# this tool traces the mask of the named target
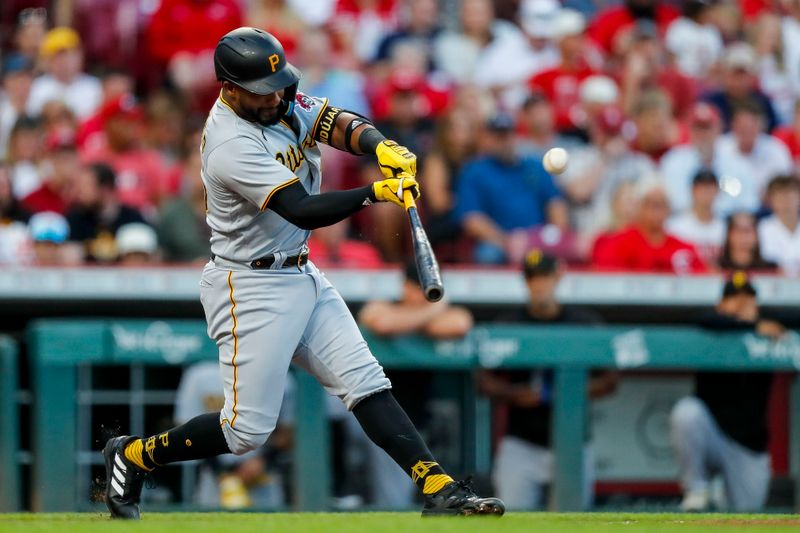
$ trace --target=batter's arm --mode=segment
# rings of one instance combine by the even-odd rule
[[[321,113],[313,129],[313,138],[318,141],[341,150],[348,151],[356,155],[376,154],[380,170],[386,178],[395,178],[403,176],[415,177],[416,173],[416,156],[406,148],[387,138],[366,118],[355,113],[330,106],[326,106]]]
[[[276,192],[270,200],[267,208],[271,209],[291,223],[305,230],[311,230],[334,224],[344,219],[368,205],[376,201],[373,185],[353,189],[310,195],[300,182],[296,182]]]

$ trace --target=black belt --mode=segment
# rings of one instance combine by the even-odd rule
[[[299,269],[308,263],[308,252],[304,252],[295,256],[290,256],[285,259],[283,264],[283,268],[296,266]],[[251,261],[249,265],[252,269],[268,269],[274,264],[275,260],[274,256],[269,256]],[[215,254],[211,254],[211,259],[213,262],[216,258]]]
[[[305,252],[295,256],[290,256],[286,258],[283,264],[283,268],[294,266],[300,268],[308,263],[308,253]],[[249,264],[252,269],[267,269],[271,267],[275,261],[274,256],[267,256],[262,258],[254,260]]]

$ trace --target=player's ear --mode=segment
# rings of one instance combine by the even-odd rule
[[[230,95],[235,95],[237,91],[237,86],[229,81],[225,80],[223,80],[222,85],[222,87],[225,92],[226,93]]]

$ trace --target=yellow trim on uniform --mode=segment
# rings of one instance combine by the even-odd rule
[[[290,124],[283,119],[282,118],[279,122],[280,124],[284,126],[288,129],[294,133],[294,130]]]
[[[449,475],[445,474],[437,474],[426,477],[423,489],[423,494],[433,494],[437,492],[443,488],[449,483],[453,481],[453,480]]]
[[[263,211],[267,208],[269,202],[272,197],[276,192],[293,184],[294,183],[299,181],[299,178],[296,177],[274,188],[268,195],[265,200],[261,205],[260,210]]]
[[[228,102],[226,101],[222,95],[222,91],[220,91],[219,99],[221,103],[233,112],[235,113],[235,112]]]
[[[229,295],[231,303],[231,309],[230,313],[233,321],[231,332],[234,342],[233,355],[231,361],[233,368],[233,375],[234,379],[233,386],[233,395],[234,401],[232,409],[233,417],[229,423],[232,428],[234,425],[239,412],[236,411],[238,400],[237,386],[238,374],[238,368],[236,365],[236,359],[238,352],[237,319],[235,314],[236,304],[237,306],[234,296],[234,288],[232,282],[232,276],[233,272],[229,270],[228,279],[228,285],[230,290]]]
[[[313,140],[316,136],[317,129],[322,117],[329,106],[329,100],[325,97],[325,101],[320,112],[317,117],[311,130],[311,137]]]

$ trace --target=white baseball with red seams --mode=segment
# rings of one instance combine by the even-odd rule
[[[554,147],[546,152],[543,158],[543,165],[549,174],[560,174],[566,169],[569,157],[567,152],[564,148],[558,147]]]

